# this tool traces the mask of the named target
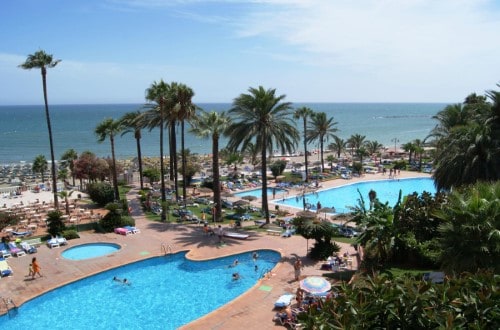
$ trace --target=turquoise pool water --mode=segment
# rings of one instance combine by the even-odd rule
[[[251,190],[248,190],[243,192],[235,193],[234,192],[234,196],[240,197],[240,198],[244,196],[253,196],[259,198],[263,197],[262,196],[262,189],[255,189]],[[285,195],[287,192],[286,190],[277,188],[268,188],[267,190],[267,194],[270,199],[273,195],[273,189],[275,194],[275,198],[282,198],[284,193]]]
[[[7,329],[175,329],[201,317],[227,303],[245,292],[261,278],[266,270],[272,269],[280,259],[279,253],[268,250],[258,250],[259,257],[256,262],[258,268],[257,272],[250,252],[217,259],[197,262],[187,260],[184,252],[164,257],[157,257],[113,269],[75,282],[49,292],[22,305],[15,314],[0,316],[0,328]],[[121,278],[127,278],[131,285],[125,285],[112,280],[114,276]],[[236,271],[242,277],[237,281],[232,281],[232,275]],[[236,258],[240,263],[235,267],[229,267]]]
[[[421,193],[426,191],[432,194],[436,193],[434,182],[431,178],[409,178],[407,179],[401,179],[370,181],[348,184],[338,187],[325,190],[321,190],[316,193],[312,192],[301,196],[292,197],[279,201],[275,203],[302,209],[304,204],[311,206],[311,210],[316,210],[317,203],[320,202],[322,207],[334,207],[337,213],[341,213],[350,212],[349,207],[358,205],[359,194],[358,188],[366,202],[368,199],[368,192],[373,189],[377,194],[377,198],[383,203],[388,202],[392,207],[397,201],[401,189],[403,197],[414,192]]]
[[[88,244],[83,244],[69,248],[62,252],[62,256],[67,259],[76,260],[81,260],[99,257],[107,255],[117,251],[120,249],[120,245],[116,244],[108,243],[90,243]]]

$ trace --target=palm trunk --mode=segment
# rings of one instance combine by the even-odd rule
[[[164,124],[163,115],[163,106],[160,106],[160,112],[161,110],[160,118],[161,116],[160,123],[160,165],[161,195],[162,205],[161,210],[162,208],[161,217],[161,222],[166,221],[166,212],[165,207],[166,199],[165,180],[164,169],[164,165],[163,134],[164,127],[163,122]]]
[[[306,132],[307,128],[307,119],[305,115],[303,118],[303,125],[304,133],[303,131],[304,139],[304,143],[305,161],[305,181],[307,184],[309,175],[308,170],[308,161],[307,142],[306,138],[307,136]]]
[[[57,209],[58,207],[57,183],[57,177],[55,159],[53,140],[51,124],[49,112],[48,101],[47,89],[46,78],[46,68],[43,66],[41,72],[42,76],[43,88],[45,108],[46,121],[47,123],[49,139],[51,157],[52,187],[54,199],[54,208]]]
[[[320,150],[321,160],[321,164],[322,174],[325,171],[324,166],[324,144],[323,137],[321,137],[320,140]]]
[[[214,221],[219,221],[222,215],[221,196],[220,182],[219,163],[219,144],[218,146],[219,136],[215,133],[212,138],[212,149],[213,153],[212,166],[213,175],[214,179],[213,184],[214,199],[215,207],[215,212]]]
[[[261,155],[262,159],[261,163],[262,165],[261,171],[262,181],[262,209],[263,209],[266,221],[266,225],[270,223],[270,218],[268,202],[267,193],[267,156],[266,143],[262,143],[262,148]],[[264,132],[262,135],[262,140],[266,142],[266,135]]]
[[[113,166],[112,170],[113,184],[114,188],[115,200],[118,201],[120,200],[118,184],[117,175],[116,160],[115,155],[114,138],[114,137],[111,133],[110,138],[111,143],[112,161]]]
[[[140,185],[140,189],[143,190],[144,188],[143,176],[142,159],[141,146],[140,142],[141,136],[140,138],[140,133],[136,133],[136,141],[137,149],[138,161],[139,171]]]
[[[182,165],[183,193],[183,200],[185,205],[187,198],[187,191],[186,172],[186,166],[187,164],[185,150],[185,141],[184,137],[185,131],[184,133],[185,124],[183,119],[181,122],[181,159]]]

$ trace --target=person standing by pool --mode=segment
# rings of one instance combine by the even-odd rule
[[[301,270],[303,267],[302,263],[300,259],[301,258],[296,258],[295,262],[294,263],[294,268],[295,280],[298,281],[300,280]]]
[[[35,279],[35,275],[38,274],[40,278],[42,276],[40,272],[41,268],[38,263],[35,256],[34,258],[33,256],[32,261],[32,266],[33,270],[32,275],[32,279]]]
[[[217,234],[219,238],[219,244],[220,244],[224,243],[223,239],[224,231],[221,225],[219,225],[217,230]]]

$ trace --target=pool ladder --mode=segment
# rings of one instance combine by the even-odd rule
[[[161,246],[161,251],[164,255],[165,256],[169,255],[167,254],[172,254],[172,248],[170,244],[168,244],[162,243]]]
[[[0,297],[1,300],[9,317],[16,315],[17,311],[17,307],[16,305],[11,298],[8,298]],[[12,312],[13,314],[10,313]]]

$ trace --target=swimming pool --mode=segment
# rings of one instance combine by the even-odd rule
[[[121,248],[120,245],[111,243],[89,243],[87,244],[83,244],[72,247],[62,252],[62,257],[73,260],[82,260],[104,256],[112,253],[117,251]]]
[[[157,257],[123,266],[80,280],[44,294],[22,305],[15,316],[0,316],[0,328],[9,329],[175,329],[203,316],[229,302],[251,288],[266,271],[272,269],[280,259],[280,253],[268,250],[258,250],[259,257],[256,262],[258,268],[256,272],[251,252],[205,261],[190,261],[185,258],[185,253]],[[127,278],[131,285],[125,285],[111,280],[115,276],[122,278]],[[231,280],[233,272],[238,272],[241,277],[237,282]],[[236,267],[229,267],[236,258],[240,261]]]
[[[241,197],[239,198],[246,196],[253,196],[259,198],[263,197],[262,196],[262,189],[252,189],[254,190],[249,190],[237,193],[234,193],[234,196]],[[282,195],[287,192],[286,190],[278,188],[267,188],[267,193],[268,197],[272,197],[273,195],[273,189],[276,198],[282,198]]]
[[[335,208],[336,212],[341,213],[350,212],[349,206],[357,206],[359,197],[358,188],[366,202],[369,201],[368,196],[368,191],[373,190],[377,193],[377,197],[382,203],[389,202],[389,205],[394,206],[397,201],[400,189],[403,196],[416,192],[420,194],[425,191],[435,195],[436,191],[433,179],[429,178],[408,178],[406,179],[401,179],[369,181],[355,183],[325,190],[321,190],[316,193],[312,192],[301,196],[292,197],[276,202],[278,204],[290,206],[302,209],[304,204],[309,204],[312,210],[316,210],[316,206],[319,200],[321,207],[326,207]]]

